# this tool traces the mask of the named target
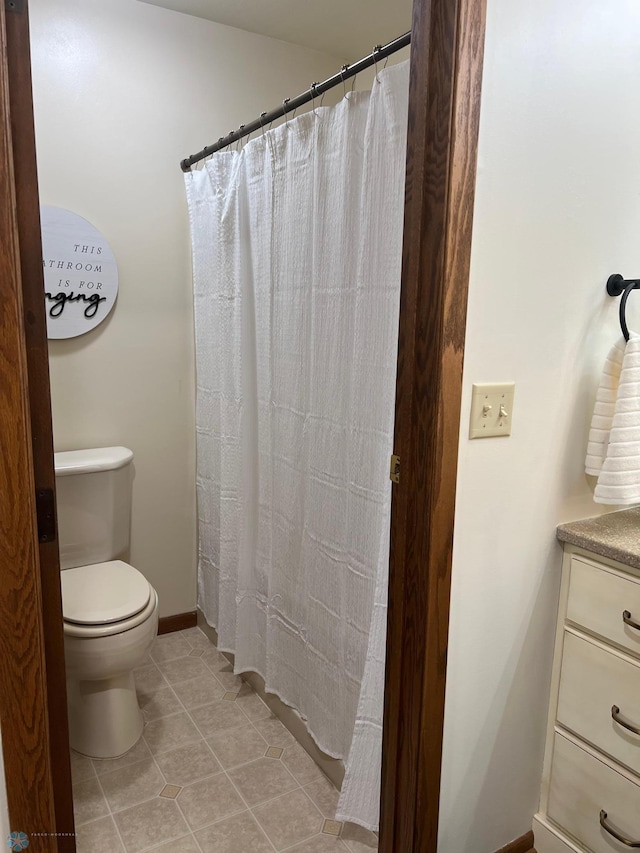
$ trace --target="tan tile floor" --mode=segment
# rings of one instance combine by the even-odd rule
[[[147,663],[134,673],[146,727],[138,745],[119,759],[98,762],[73,753],[72,764],[79,853],[269,853],[287,851],[301,853],[376,853],[377,836],[354,825],[334,821],[338,792],[313,761],[246,683],[233,674],[231,666],[198,628],[158,637]]]

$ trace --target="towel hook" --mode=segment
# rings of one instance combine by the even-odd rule
[[[608,278],[606,288],[608,294],[613,297],[622,296],[619,311],[620,325],[625,341],[629,341],[629,333],[626,321],[626,305],[628,297],[632,290],[636,289],[640,289],[640,279],[634,279],[626,280],[619,274],[613,274]]]

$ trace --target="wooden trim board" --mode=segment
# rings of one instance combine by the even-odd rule
[[[158,635],[160,635],[187,629],[197,625],[197,611],[192,611],[160,618],[158,625]]]
[[[43,292],[42,250],[33,112],[28,18],[25,9],[15,5],[15,11],[6,13],[7,55],[12,136],[14,160],[19,165],[15,172],[16,214],[20,252],[24,328],[28,376],[28,388],[34,479],[37,490],[48,489],[55,495],[47,333]],[[42,593],[42,613],[47,685],[49,746],[52,770],[56,782],[53,788],[59,850],[75,851],[66,690],[58,688],[66,683],[59,554],[57,540],[39,542],[40,581]]]
[[[529,832],[501,848],[495,853],[536,853],[534,846],[534,836],[532,831]]]
[[[13,140],[12,119],[12,77],[8,57],[11,47],[4,4],[0,6],[0,99],[1,109],[0,132],[0,441],[3,449],[0,470],[0,618],[5,628],[0,634],[0,722],[10,824],[10,829],[30,834],[43,833],[37,840],[37,849],[42,851],[75,850],[73,837],[68,847],[58,843],[55,833],[64,830],[57,821],[54,781],[56,768],[52,759],[52,741],[57,733],[50,728],[46,642],[43,615],[43,594],[36,514],[32,425],[27,376],[27,345],[25,339],[20,236],[16,174],[14,148],[20,140]]]
[[[380,840],[380,853],[436,853],[437,845],[452,553],[466,311],[471,244],[485,23],[485,0],[414,0],[412,37],[403,264],[401,293],[394,453],[400,457],[400,483],[394,486],[392,514]]]

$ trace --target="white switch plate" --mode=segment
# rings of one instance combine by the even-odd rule
[[[515,382],[507,383],[481,383],[473,384],[469,439],[510,435],[513,416],[513,408],[515,388]]]

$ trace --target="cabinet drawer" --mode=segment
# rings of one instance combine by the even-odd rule
[[[606,819],[612,830],[640,843],[640,786],[594,757],[561,735],[555,734],[548,807],[548,816],[560,827],[576,838],[581,844],[594,853],[618,853],[628,848],[600,826],[600,810],[606,811]]]
[[[618,645],[636,655],[640,656],[640,631],[624,623],[623,615],[625,611],[629,613],[632,620],[640,625],[640,582],[631,578],[627,579],[620,575],[573,557],[571,561],[571,567],[567,614],[568,620]]]
[[[623,722],[640,727],[640,661],[635,663],[567,631],[564,637],[562,664],[557,719],[559,723],[640,775],[640,736],[612,718],[612,706],[618,706]]]

